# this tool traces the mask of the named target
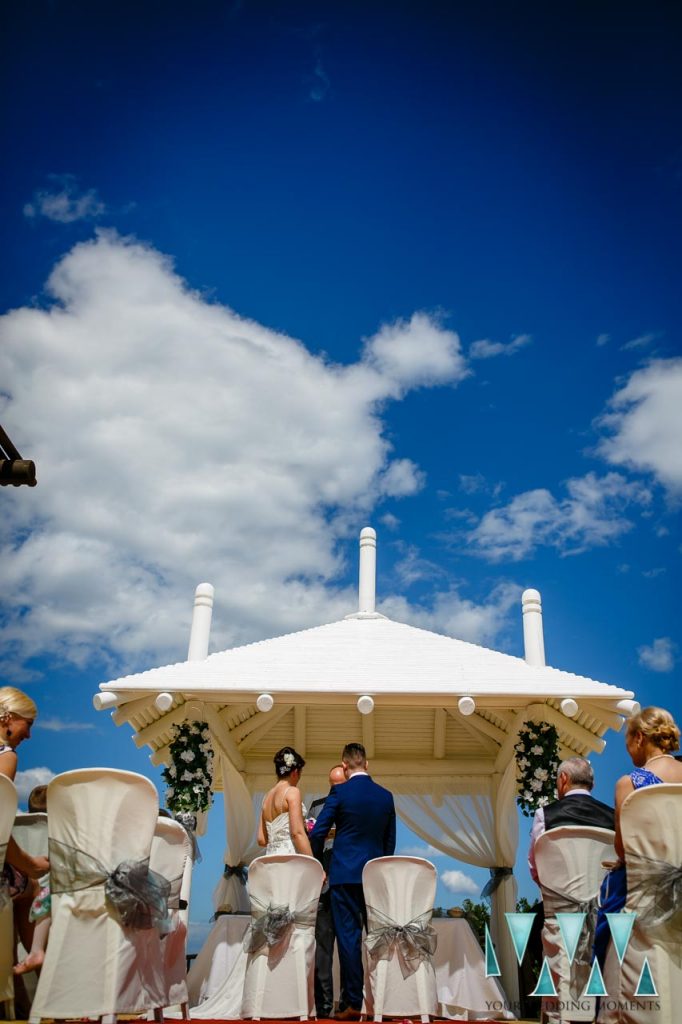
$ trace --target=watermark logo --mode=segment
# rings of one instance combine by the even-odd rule
[[[580,945],[586,918],[586,913],[557,913],[556,919],[569,964],[573,963]],[[531,913],[506,913],[506,919],[509,932],[519,965],[523,962],[536,914]],[[624,961],[637,913],[606,914],[611,935],[620,966]],[[548,958],[544,956],[535,989],[528,995],[542,997],[558,997]],[[659,996],[647,956],[645,956],[633,998],[655,998]],[[608,996],[599,964],[596,958],[592,963],[588,980],[581,998]],[[486,977],[500,977],[501,971],[487,924],[485,930],[485,953]]]

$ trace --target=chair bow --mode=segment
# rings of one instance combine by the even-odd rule
[[[580,900],[565,893],[553,890],[542,882],[542,892],[552,896],[551,914],[564,913],[585,914],[584,926],[580,933],[573,959],[574,963],[589,967],[591,963],[599,899],[598,894],[586,900]],[[546,914],[550,916],[547,907]]]
[[[497,866],[489,869],[490,873],[490,878],[479,895],[481,899],[490,897],[500,885],[504,878],[511,876],[513,873],[513,868],[506,866]]]
[[[639,854],[627,854],[628,887],[630,900],[634,905],[641,920],[654,928],[663,925],[682,914],[682,866],[678,866]]]
[[[150,869],[148,859],[136,861],[125,860],[111,870],[90,854],[69,844],[50,838],[48,842],[50,867],[50,886],[52,894],[73,893],[103,885],[105,901],[109,909],[123,926],[138,929],[158,928],[162,935],[170,928],[168,902],[171,885],[167,879]]]
[[[246,887],[247,879],[247,873],[246,866],[242,863],[235,865],[224,864],[223,878],[228,879],[231,877],[236,877],[239,882]]]
[[[292,927],[314,927],[316,918],[318,901],[317,897],[300,911],[292,911],[288,905],[265,904],[252,894],[250,898],[252,909],[251,924],[244,937],[244,948],[247,953],[256,953],[266,945],[271,949],[284,941]]]
[[[424,912],[402,926],[382,912],[368,905],[368,915],[373,925],[367,930],[366,947],[369,955],[374,960],[389,959],[392,949],[396,948],[403,978],[415,973],[421,962],[431,961],[437,947],[437,935],[430,923],[432,910]]]

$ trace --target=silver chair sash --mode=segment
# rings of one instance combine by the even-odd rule
[[[257,952],[265,946],[270,950],[282,943],[294,927],[314,927],[319,899],[316,898],[300,910],[294,911],[287,905],[265,904],[252,894],[250,898],[251,906],[251,924],[244,937],[244,948],[246,952],[252,954]]]
[[[414,973],[422,962],[431,961],[437,947],[437,935],[430,923],[432,913],[430,909],[422,913],[404,925],[399,924],[384,913],[368,905],[367,912],[373,926],[367,929],[366,946],[369,956],[374,960],[389,959],[394,948],[397,952],[403,977],[407,977]]]
[[[548,918],[559,913],[585,913],[584,925],[580,933],[573,960],[574,964],[590,967],[595,933],[599,897],[596,895],[587,900],[580,900],[571,896],[564,892],[557,892],[542,882],[543,897],[546,892],[553,897],[551,913],[545,912]]]
[[[149,868],[149,860],[125,860],[111,870],[90,854],[69,844],[50,838],[48,842],[48,856],[50,863],[50,888],[53,895],[78,892],[103,885],[105,902],[111,912],[123,926],[135,929],[158,928],[163,935],[169,928],[168,900],[171,886],[167,879]]]
[[[640,920],[649,926],[656,927],[666,924],[677,918],[682,919],[682,866],[678,866],[639,854],[627,853],[627,869],[629,902],[633,904]]]

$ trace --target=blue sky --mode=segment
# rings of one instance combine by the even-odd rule
[[[354,607],[357,533],[368,522],[379,531],[379,594],[389,615],[521,655],[520,590],[534,585],[543,595],[548,663],[635,690],[641,704],[660,703],[679,715],[679,501],[682,490],[682,389],[680,261],[682,164],[678,11],[670,4],[344,4],[51,2],[2,6],[2,206],[0,361],[0,419],[21,452],[38,463],[38,488],[3,491],[1,632],[6,679],[27,687],[41,707],[41,726],[21,752],[21,769],[56,772],[97,762],[129,767],[159,778],[127,733],[90,709],[99,680],[185,657],[193,588],[204,578],[216,584],[213,650],[337,618]],[[222,842],[218,813],[196,880],[196,920],[206,919]],[[627,763],[621,737],[611,733],[597,767],[598,795],[607,800]],[[441,890],[438,897],[448,906],[467,893]],[[534,892],[521,869],[521,891]]]

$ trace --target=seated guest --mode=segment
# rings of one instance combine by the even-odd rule
[[[627,894],[627,885],[624,848],[620,831],[620,815],[623,802],[634,790],[663,783],[682,783],[682,764],[675,758],[673,751],[679,749],[680,730],[669,712],[659,707],[647,707],[628,720],[625,745],[634,765],[634,770],[617,781],[615,792],[615,849],[619,862],[608,874],[603,883],[597,922],[594,951],[600,965],[604,965],[609,936],[609,930],[606,913],[617,913],[624,907]]]
[[[591,764],[583,757],[575,756],[560,763],[557,772],[557,801],[537,809],[531,830],[531,839],[528,857],[529,871],[536,883],[538,879],[535,863],[534,846],[538,839],[545,831],[564,826],[588,826],[614,830],[614,809],[591,796],[594,783],[594,774]]]

